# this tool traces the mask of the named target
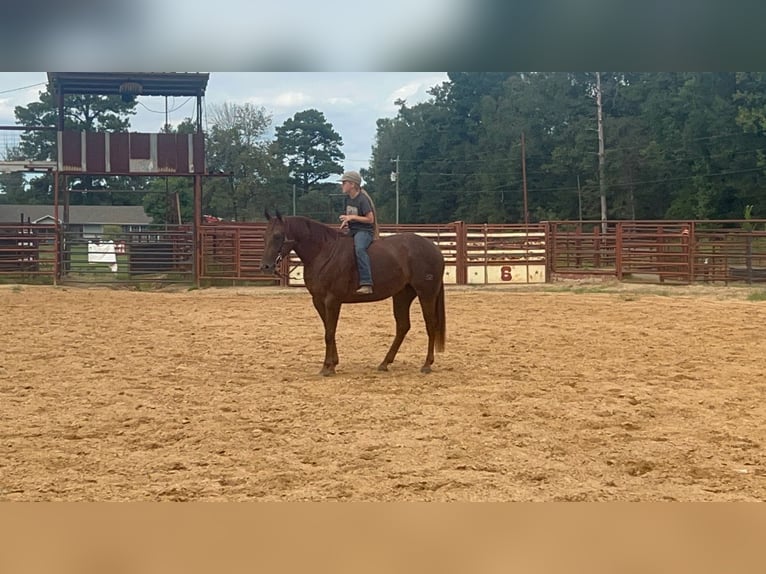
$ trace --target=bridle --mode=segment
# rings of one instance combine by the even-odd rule
[[[288,270],[286,274],[280,273],[279,270],[281,262],[287,257],[292,250],[295,244],[295,241],[289,240],[283,238],[281,247],[275,259],[274,268],[274,274],[283,279],[288,281],[290,273],[299,266],[298,265]]]

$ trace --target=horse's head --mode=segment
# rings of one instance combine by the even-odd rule
[[[288,255],[294,246],[294,241],[286,239],[286,224],[278,209],[274,217],[265,209],[264,214],[268,222],[264,235],[264,251],[260,267],[262,271],[277,273],[282,259]]]

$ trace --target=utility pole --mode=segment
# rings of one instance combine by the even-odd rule
[[[398,154],[396,158],[390,161],[395,164],[395,170],[391,174],[391,180],[395,182],[396,205],[395,220],[396,225],[400,224],[399,223],[399,165],[400,157]]]
[[[292,211],[292,215],[295,216],[296,214],[296,184],[293,184],[292,195],[292,207],[293,207]]]
[[[598,149],[599,167],[599,182],[601,210],[602,234],[606,234],[607,230],[607,212],[606,193],[605,170],[605,151],[603,126],[602,97],[600,72],[596,72],[596,90],[597,112],[598,134],[599,145]]]
[[[524,221],[525,225],[528,225],[528,204],[527,189],[526,166],[525,141],[525,135],[523,130],[521,136],[521,144],[522,166],[523,199]]]

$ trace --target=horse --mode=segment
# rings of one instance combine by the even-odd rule
[[[324,376],[334,375],[339,361],[335,337],[337,325],[342,304],[371,302],[392,298],[396,330],[395,338],[377,370],[387,371],[411,326],[409,315],[412,301],[418,296],[428,336],[427,354],[420,372],[430,373],[434,358],[434,350],[441,352],[445,348],[446,330],[445,303],[443,279],[444,259],[440,250],[431,240],[413,233],[401,233],[374,240],[368,249],[371,262],[374,290],[372,294],[357,294],[358,278],[353,240],[336,228],[303,216],[283,216],[277,211],[274,217],[266,210],[264,214],[268,222],[265,232],[265,244],[260,270],[277,274],[281,260],[293,250],[303,264],[305,285],[311,295],[313,304],[323,321],[325,334],[325,358],[320,374]]]

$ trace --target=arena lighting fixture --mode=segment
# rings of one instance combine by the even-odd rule
[[[129,82],[123,82],[119,87],[119,91],[121,95],[122,101],[127,102],[125,103],[132,102],[136,96],[141,94],[143,89],[141,83],[128,81]]]

